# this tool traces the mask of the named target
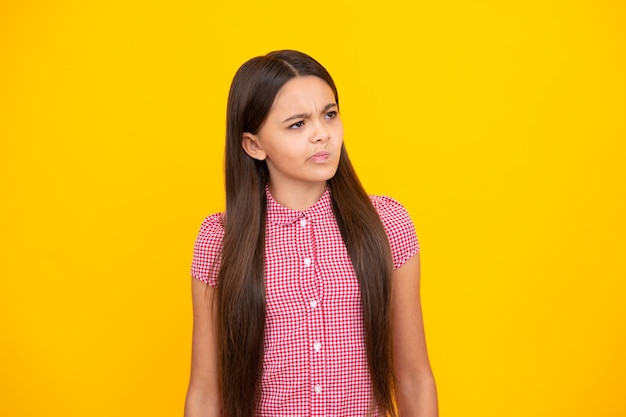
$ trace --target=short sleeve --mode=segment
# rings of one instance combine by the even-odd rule
[[[195,242],[191,270],[191,275],[196,278],[213,287],[217,287],[217,278],[220,266],[222,244],[224,233],[224,217],[223,213],[217,213],[205,218],[201,226]]]
[[[416,234],[414,225],[407,211],[402,204],[392,198],[385,196],[369,196],[379,215],[389,239],[393,258],[394,269],[398,269],[407,261],[420,251],[419,243]]]

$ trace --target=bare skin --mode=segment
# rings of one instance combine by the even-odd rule
[[[394,361],[394,371],[397,382],[397,390],[396,395],[400,417],[438,417],[437,395],[434,378],[431,369],[427,353],[421,307],[420,296],[420,258],[418,254],[394,271],[392,281],[391,319],[394,345],[393,349]]]
[[[218,417],[222,415],[219,388],[217,347],[216,338],[217,331],[216,324],[217,302],[213,302],[215,295],[215,289],[192,277],[193,330],[192,343],[192,357],[190,381],[186,398],[184,414],[185,417]]]

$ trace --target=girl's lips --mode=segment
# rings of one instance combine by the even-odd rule
[[[309,158],[312,162],[316,162],[319,163],[324,162],[329,159],[330,153],[325,151],[321,151],[316,153]]]

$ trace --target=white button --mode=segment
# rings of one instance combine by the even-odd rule
[[[307,268],[308,267],[310,266],[312,261],[311,260],[310,258],[305,258],[304,260],[304,264]]]
[[[317,352],[319,352],[321,349],[321,343],[319,342],[315,342],[313,346],[314,346],[314,350]]]
[[[322,387],[320,385],[316,385],[314,388],[314,390],[316,394],[320,394],[322,390]]]
[[[300,220],[300,223],[301,227],[305,227],[307,224],[307,220],[303,218],[303,219]]]
[[[310,305],[312,308],[316,308],[318,304],[317,300],[312,300],[310,301]]]

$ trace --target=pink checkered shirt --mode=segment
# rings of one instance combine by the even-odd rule
[[[267,308],[261,395],[258,416],[325,416],[329,417],[366,416],[371,410],[371,383],[368,370],[358,281],[332,212],[330,193],[328,189],[312,207],[303,212],[288,209],[276,202],[268,191],[265,261]],[[370,196],[371,200],[378,212],[390,240],[393,257],[394,268],[398,268],[420,250],[412,221],[402,205],[387,196]],[[192,276],[212,286],[217,286],[224,218],[221,212],[204,219],[195,244],[192,266]]]

